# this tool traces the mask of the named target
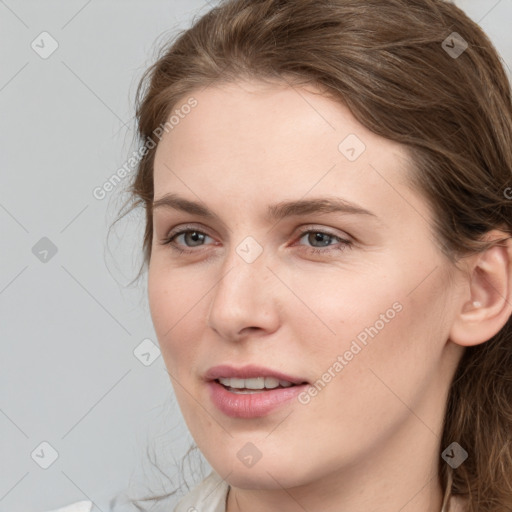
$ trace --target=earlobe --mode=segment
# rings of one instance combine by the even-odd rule
[[[501,330],[512,314],[512,248],[511,239],[507,238],[504,243],[494,245],[485,251],[471,257],[468,269],[468,291],[466,295],[461,297],[461,305],[450,331],[450,341],[463,346],[474,346],[489,340]],[[505,237],[503,232],[492,232],[492,239],[503,240]]]

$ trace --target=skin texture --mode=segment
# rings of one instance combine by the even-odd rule
[[[474,299],[484,308],[495,297],[475,286],[444,257],[431,232],[432,214],[424,198],[405,183],[411,165],[404,148],[365,129],[345,107],[310,88],[242,81],[209,87],[193,94],[199,105],[163,137],[157,149],[154,171],[155,200],[170,192],[205,205],[219,217],[214,220],[168,208],[155,209],[153,243],[148,278],[150,310],[162,352],[183,416],[196,442],[211,466],[231,484],[227,512],[283,511],[428,512],[441,510],[442,494],[437,475],[443,418],[449,385],[465,346],[482,342],[498,328],[507,311],[476,340],[465,338]],[[203,375],[212,365],[262,365],[315,383],[350,348],[352,341],[397,303],[402,308],[307,405],[292,401],[260,419],[235,419],[226,416],[212,404]],[[340,197],[372,212],[375,216],[343,213],[312,213],[271,222],[264,219],[267,206],[283,201],[324,197]],[[337,146],[350,134],[355,134],[367,147],[355,161],[349,161]],[[248,264],[235,250],[250,235],[264,250],[254,262]],[[182,235],[174,240],[174,248],[162,243],[174,227],[188,227],[206,234],[202,242]],[[253,467],[245,467],[236,453],[250,441],[263,455]],[[510,252],[497,252],[492,263],[507,270]],[[316,231],[327,232],[325,245],[314,240]],[[353,241],[346,247],[336,237]],[[311,235],[300,233],[301,226],[312,231]]]

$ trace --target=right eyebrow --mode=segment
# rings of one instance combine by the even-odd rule
[[[206,207],[197,202],[186,199],[174,194],[166,194],[158,199],[153,201],[152,208],[154,210],[161,208],[174,209],[213,220],[214,219],[218,219],[218,217]]]
[[[296,216],[319,213],[334,213],[338,212],[347,214],[358,215],[366,215],[377,218],[375,214],[355,204],[338,197],[323,197],[311,199],[287,201],[268,206],[266,217],[268,221],[277,221],[290,216]],[[153,210],[160,208],[169,208],[200,216],[212,220],[220,220],[217,215],[200,203],[186,199],[175,194],[166,194],[152,203]]]

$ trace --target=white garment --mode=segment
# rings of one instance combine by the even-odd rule
[[[214,470],[201,482],[191,489],[191,491],[181,499],[175,507],[173,512],[226,512],[226,502],[229,486]],[[81,501],[47,512],[91,512],[93,505],[92,501]],[[134,511],[131,507],[129,511]],[[156,510],[164,510],[160,508]],[[109,512],[104,509],[104,512]]]
[[[185,496],[179,501],[173,512],[226,512],[226,502],[229,488],[229,484],[220,477],[214,470],[201,482],[197,485]]]

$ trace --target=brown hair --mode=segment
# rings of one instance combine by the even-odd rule
[[[348,107],[362,125],[379,135],[405,145],[413,162],[410,179],[432,206],[435,216],[435,232],[443,252],[456,264],[458,257],[485,250],[491,244],[482,240],[484,234],[496,228],[512,235],[512,202],[505,191],[512,185],[512,106],[510,84],[496,50],[482,30],[455,5],[440,0],[227,0],[204,15],[163,49],[158,61],[146,71],[138,87],[136,116],[140,141],[152,140],[180,102],[210,84],[246,78],[315,85]],[[489,341],[466,349],[454,377],[448,400],[441,443],[443,449],[456,440],[470,455],[455,471],[439,457],[439,478],[445,493],[466,497],[469,512],[500,512],[512,509],[512,325],[510,317],[503,329]],[[150,261],[152,240],[153,163],[156,147],[144,154],[130,190],[134,207],[145,207],[144,266]],[[458,32],[468,46],[459,56],[450,52],[450,48],[460,49],[462,40],[452,33]]]

